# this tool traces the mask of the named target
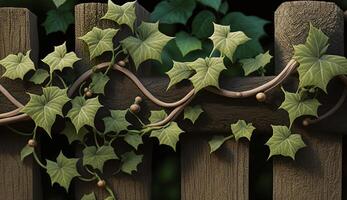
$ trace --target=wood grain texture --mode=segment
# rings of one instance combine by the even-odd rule
[[[40,176],[37,165],[33,163],[31,158],[26,159],[24,163],[20,161],[20,151],[26,144],[27,138],[17,135],[4,127],[0,127],[1,136],[0,147],[0,199],[13,200],[21,200],[25,199],[30,200],[37,200],[41,199],[41,191]],[[37,35],[36,18],[29,10],[20,8],[0,8],[0,59],[11,53],[24,52],[32,48],[32,58],[36,60],[38,53],[38,44]],[[1,78],[0,81],[9,91],[23,103],[24,103],[29,99],[24,89],[28,89],[28,86],[19,80],[12,81],[5,78]],[[0,99],[1,104],[0,109],[0,113],[15,108],[1,94]],[[1,66],[0,73],[1,75],[4,71]],[[23,126],[28,124],[23,123]]]
[[[273,164],[273,199],[279,200],[292,199],[299,199],[340,200],[342,196],[342,136],[335,131],[337,129],[329,129],[301,130],[293,128],[292,132],[302,134],[307,147],[299,151],[296,157],[296,162],[285,158],[275,158]],[[292,45],[304,42],[308,32],[309,22],[321,29],[330,37],[329,53],[343,55],[344,53],[344,32],[343,13],[334,3],[301,1],[299,2],[287,2],[282,4],[277,10],[275,16],[275,38],[276,50],[275,54],[276,62],[276,68],[280,70],[285,62],[292,56]],[[330,126],[329,122],[326,120],[321,123],[324,126]],[[341,132],[346,132],[346,126],[338,131]],[[342,91],[338,87],[334,91]],[[340,110],[346,110],[344,107]]]
[[[330,45],[328,51],[329,53],[343,55],[344,46],[342,45],[344,41],[343,35],[344,31],[343,25],[344,17],[343,13],[335,3],[320,1],[293,1],[287,2],[281,4],[275,13],[275,57],[276,71],[278,74],[280,70],[284,68],[286,64],[291,58],[293,54],[293,45],[304,43],[309,29],[309,24],[310,22],[315,26],[321,28],[324,33],[330,37],[329,41]]]
[[[103,61],[110,61],[110,55],[106,54],[94,60],[89,61],[89,54],[87,46],[82,41],[77,38],[82,36],[91,30],[95,26],[102,28],[110,27],[115,28],[119,28],[119,26],[112,22],[104,20],[99,20],[106,12],[107,8],[107,4],[95,3],[87,3],[85,4],[80,4],[75,7],[75,13],[76,19],[75,24],[76,44],[75,48],[77,55],[84,60],[78,63],[78,73],[82,72],[94,65]],[[144,154],[144,161],[141,166],[137,175],[133,177],[125,175],[116,176],[108,180],[110,185],[119,199],[134,200],[150,200],[151,184],[151,159],[152,151],[151,144],[149,144],[139,152]],[[93,190],[97,192],[97,198],[100,199],[107,197],[107,194],[103,191],[97,189],[95,183],[85,183],[77,182],[75,187],[76,189],[76,198],[80,198],[84,193],[89,193]],[[122,30],[118,32],[114,40],[114,44],[117,45],[122,39],[131,34],[130,29],[122,26]],[[148,12],[144,8],[137,4],[137,8],[136,10],[138,18],[146,20],[148,17]],[[139,74],[144,74],[148,72],[149,68],[143,67],[145,70],[137,72]],[[109,83],[107,89],[109,90],[115,86],[113,83]],[[121,93],[114,94],[116,96],[123,96],[124,89]],[[124,151],[124,149],[117,146],[117,151]],[[111,75],[111,79],[115,79],[114,74]],[[136,22],[138,26],[140,22]]]
[[[228,141],[216,152],[212,154],[209,153],[210,149],[208,144],[209,136],[205,135],[185,133],[181,140],[181,200],[247,200],[249,195],[248,189],[249,187],[249,147],[248,142],[241,141],[237,143],[234,140]]]

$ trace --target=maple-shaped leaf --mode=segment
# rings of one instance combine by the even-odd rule
[[[106,19],[111,20],[115,22],[120,25],[125,24],[133,30],[134,28],[134,23],[136,19],[135,6],[136,8],[136,1],[131,2],[127,2],[125,3],[121,6],[118,5],[113,3],[111,0],[108,0],[108,8],[107,13],[100,19]]]
[[[310,98],[303,99],[301,94],[297,93],[292,93],[285,91],[282,87],[282,90],[285,96],[284,100],[279,108],[286,110],[288,112],[290,121],[290,126],[291,126],[295,119],[301,116],[307,115],[318,116],[317,111],[319,106],[321,105],[317,99],[308,99]]]
[[[125,135],[124,136],[124,141],[128,143],[130,145],[135,149],[137,150],[139,145],[142,144],[143,144],[142,136],[140,135],[141,134],[132,130],[129,130],[127,134]]]
[[[48,65],[50,69],[50,70],[51,75],[55,70],[61,71],[65,68],[72,68],[74,63],[82,59],[78,58],[74,52],[71,52],[67,53],[66,43],[65,42],[61,45],[57,46],[54,47],[54,51],[46,56],[42,61]]]
[[[154,110],[156,111],[151,111],[150,118],[149,116],[149,120],[151,123],[155,123],[161,121],[167,117],[167,113],[163,110]]]
[[[51,33],[57,32],[61,32],[66,33],[66,30],[67,32],[69,26],[73,24],[75,19],[72,11],[74,6],[73,1],[69,1],[69,3],[61,5],[59,8],[50,10],[47,12],[47,16],[45,20],[42,25],[44,26],[47,35]]]
[[[99,56],[105,52],[114,50],[113,45],[113,38],[117,33],[120,30],[111,28],[104,29],[101,29],[97,27],[94,27],[93,29],[83,36],[78,38],[84,41],[88,46],[90,55],[90,60],[91,60],[96,57]]]
[[[84,194],[82,198],[80,199],[83,200],[97,200],[94,192],[93,192],[89,194]]]
[[[50,87],[43,88],[43,95],[30,94],[30,99],[28,103],[24,106],[21,112],[25,113],[31,117],[35,122],[36,126],[41,127],[50,135],[51,131],[51,128],[54,123],[56,119],[56,115],[63,116],[62,109],[65,104],[70,100],[67,95],[67,89],[61,89],[57,87],[54,86]]]
[[[162,1],[156,5],[154,10],[151,14],[151,19],[154,21],[160,21],[160,23],[173,24],[175,23],[186,24],[188,20],[192,15],[196,5],[195,0],[172,0],[168,1]]]
[[[312,86],[318,87],[327,92],[326,86],[333,77],[338,75],[347,74],[347,60],[344,56],[330,55],[325,55],[326,52],[329,45],[328,42],[328,38],[321,30],[316,28],[310,23],[310,29],[305,44],[302,44],[294,46],[294,54],[293,58],[299,62],[300,64],[298,68],[299,78],[299,87]]]
[[[43,83],[50,75],[49,74],[46,70],[42,69],[37,69],[33,75],[29,80],[30,81],[34,83],[34,84],[38,84],[38,85]]]
[[[245,76],[247,76],[252,73],[258,70],[263,68],[269,63],[270,63],[272,57],[269,53],[269,51],[265,52],[267,53],[262,53],[253,58],[244,59],[240,60],[240,62],[245,73]]]
[[[52,185],[55,183],[59,184],[61,187],[65,188],[66,191],[68,191],[71,181],[74,177],[80,176],[80,175],[77,170],[77,166],[76,166],[78,159],[76,158],[68,158],[64,156],[62,152],[61,151],[57,158],[56,162],[49,160],[45,160],[47,161],[46,168],[47,173],[50,177]]]
[[[220,72],[226,68],[223,62],[223,58],[221,57],[214,57],[210,58],[204,58],[206,59],[199,58],[193,62],[189,64],[191,68],[195,70],[197,72],[189,79],[192,82],[196,92],[197,92],[204,88],[208,86],[214,86],[218,88],[219,88],[219,78]]]
[[[167,43],[169,41],[174,38],[166,35],[160,32],[158,28],[159,23],[154,23],[142,22],[140,26],[139,26],[137,30],[138,34],[138,37],[130,36],[121,41],[122,47],[129,53],[131,57],[134,62],[136,69],[138,69],[139,65],[143,62],[150,59],[157,60],[161,63],[161,58],[162,50]]]
[[[67,117],[69,117],[74,125],[77,132],[79,132],[79,131],[83,126],[88,125],[92,127],[95,127],[94,123],[94,119],[97,112],[102,106],[99,101],[97,97],[86,100],[84,97],[78,96],[71,101],[72,105],[72,106],[71,110],[67,113]]]
[[[189,65],[187,62],[181,62],[173,61],[173,67],[167,72],[165,73],[169,76],[170,80],[167,90],[168,90],[174,85],[185,79],[188,79],[194,72],[194,71]]]
[[[5,68],[5,72],[2,76],[2,77],[6,77],[13,80],[18,78],[23,80],[25,74],[31,70],[35,70],[35,67],[33,62],[30,58],[30,54],[30,50],[25,53],[27,54],[19,53],[17,55],[11,54],[4,58],[5,59],[0,60],[0,65],[1,65]]]
[[[295,155],[298,150],[306,146],[302,139],[301,135],[297,134],[292,134],[288,127],[284,126],[276,126],[272,125],[273,133],[272,137],[266,142],[266,145],[269,146],[270,152],[269,158],[275,155],[279,155],[288,156],[292,158],[293,160],[295,159]]]
[[[214,30],[213,35],[209,37],[212,41],[214,45],[214,48],[220,51],[223,55],[227,56],[230,60],[233,60],[233,57],[234,53],[239,45],[243,44],[249,40],[250,40],[242,31],[230,32],[230,26],[226,25],[228,26],[221,25],[214,23]]]
[[[65,135],[67,137],[69,144],[71,144],[75,141],[79,141],[79,142],[83,143],[84,139],[84,138],[89,131],[84,127],[83,127],[78,131],[80,132],[76,132],[76,130],[73,124],[69,121],[67,121],[64,129],[63,129],[61,133]]]
[[[27,145],[25,145],[21,151],[20,156],[22,162],[27,156],[28,156],[32,154],[34,150],[34,148]]]
[[[210,153],[212,153],[219,149],[225,142],[233,137],[231,134],[231,136],[223,137],[225,136],[216,135],[214,136],[213,136],[209,142],[208,141],[210,148]]]
[[[92,93],[99,94],[104,94],[106,84],[109,82],[110,78],[106,75],[101,72],[97,72],[92,75],[92,82],[90,84],[90,91],[91,89]]]
[[[102,171],[103,173],[103,167],[105,162],[109,160],[114,160],[118,159],[118,157],[115,153],[113,148],[112,147],[108,145],[105,145],[98,148],[95,146],[88,146],[83,149],[83,165],[88,165],[94,168],[95,169],[99,169],[101,173]]]
[[[194,124],[195,122],[204,111],[203,110],[200,105],[197,105],[193,106],[189,106],[184,109],[184,119],[188,119]]]
[[[144,155],[138,155],[133,151],[129,151],[131,152],[127,152],[121,155],[121,171],[130,175],[131,175],[133,171],[137,171],[137,166],[142,162],[143,156]]]
[[[194,37],[183,31],[182,31],[176,34],[176,36],[175,41],[177,45],[177,46],[182,54],[183,57],[187,55],[189,53],[196,50],[202,49],[202,44],[200,40]]]
[[[236,123],[232,124],[231,123],[231,128],[232,132],[235,137],[236,142],[237,141],[241,138],[244,137],[248,139],[250,141],[252,134],[255,129],[255,127],[251,124],[253,123],[247,123],[243,120],[238,120]]]
[[[155,137],[159,140],[159,144],[163,145],[167,145],[171,147],[175,152],[176,148],[176,145],[179,140],[179,138],[180,134],[184,132],[184,131],[180,129],[176,122],[171,122],[170,124],[160,129],[154,130],[151,132],[150,137]]]
[[[111,115],[112,116],[106,117],[103,119],[105,127],[105,133],[112,132],[120,133],[122,131],[127,130],[127,128],[130,124],[126,119],[125,115],[126,117],[127,110],[112,110],[110,111]]]

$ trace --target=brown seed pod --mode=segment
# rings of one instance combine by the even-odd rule
[[[256,97],[257,101],[262,102],[264,102],[266,99],[266,94],[262,92],[258,93],[257,92]]]
[[[89,91],[85,92],[85,96],[88,97],[92,97],[92,91],[91,90],[87,90]]]
[[[97,182],[97,186],[100,188],[104,188],[106,186],[106,182],[104,180],[100,180]]]
[[[126,63],[124,62],[126,61],[120,60],[118,63],[118,65],[124,67]]]
[[[135,104],[140,104],[142,102],[142,98],[140,96],[136,96],[138,97],[135,97]]]
[[[28,140],[28,146],[31,147],[36,147],[37,145],[37,143],[35,139],[32,139]]]
[[[140,106],[137,104],[132,104],[130,107],[130,111],[133,113],[137,113],[140,112]]]
[[[87,87],[85,87],[84,90],[85,93],[89,91],[89,88]]]

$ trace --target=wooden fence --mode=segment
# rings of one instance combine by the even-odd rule
[[[257,128],[257,134],[270,133],[270,124],[287,124],[287,116],[285,112],[276,109],[282,96],[279,89],[270,95],[270,102],[260,103],[253,99],[231,100],[202,92],[194,102],[201,104],[207,114],[193,127],[182,122],[188,133],[182,134],[180,146],[181,158],[181,200],[249,200],[250,158],[249,143],[244,141],[238,142],[230,141],[216,154],[209,155],[208,138],[214,133],[229,132],[229,124],[241,118],[253,123]],[[273,200],[302,199],[342,200],[342,178],[343,172],[342,137],[347,128],[346,103],[335,115],[318,124],[308,128],[296,124],[294,128],[296,133],[302,134],[308,147],[300,150],[295,161],[285,158],[273,158]],[[304,42],[310,22],[322,29],[330,38],[329,52],[344,55],[344,16],[342,11],[333,3],[310,1],[284,2],[275,13],[275,54],[276,72],[280,71],[292,56],[292,45]],[[42,189],[40,173],[35,164],[29,159],[23,164],[20,160],[19,152],[26,142],[23,138],[12,133],[4,127],[0,127],[1,136],[0,145],[0,199],[7,200],[42,200]],[[31,49],[36,60],[38,55],[37,19],[29,10],[21,8],[0,8],[0,60],[8,54],[21,52]],[[151,142],[141,148],[145,156],[136,176],[119,175],[110,181],[119,200],[151,200],[151,159],[152,151]],[[81,37],[95,26],[104,27],[115,26],[115,24],[98,20],[106,11],[106,4],[88,3],[75,6],[75,37]],[[141,93],[130,81],[115,72],[112,77],[111,84],[103,101],[107,107],[114,109],[123,109],[128,107],[127,102]],[[186,92],[190,87],[181,87],[166,93],[167,78],[149,77],[146,70],[138,73],[146,87],[157,96],[168,101],[173,101]],[[262,77],[234,78],[230,80],[223,80],[223,87],[239,90],[260,85],[273,77]],[[33,86],[17,81],[11,81],[4,78],[0,82],[18,99],[25,103],[29,99],[25,92],[35,90]],[[75,198],[79,200],[84,192],[96,191],[98,198],[103,199],[107,195],[95,187],[95,183],[85,183],[74,181]],[[80,40],[76,39],[75,50],[79,57],[84,58],[77,68],[79,72],[99,61],[89,61],[87,48]],[[343,89],[338,83],[330,83],[329,97],[322,98],[326,106],[322,111],[332,106]],[[14,108],[0,95],[0,113]],[[138,5],[137,14],[142,19],[148,18],[148,12]],[[157,107],[145,100],[148,110]],[[118,36],[116,42],[129,33],[125,31]],[[287,82],[288,87],[295,84],[294,79]]]

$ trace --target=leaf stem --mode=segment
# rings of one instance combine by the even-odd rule
[[[100,148],[100,146],[97,139],[97,133],[95,128],[93,128],[93,134],[95,143],[98,148]]]
[[[61,76],[57,74],[56,75],[63,85],[64,88],[67,88],[67,86],[65,82]]]
[[[35,150],[37,148],[34,148],[33,151],[33,156],[37,164],[40,164],[38,165],[44,169],[47,169],[47,167],[42,163],[38,157],[38,156]],[[33,131],[33,139],[36,140],[36,137],[37,127],[36,125]]]
[[[26,132],[19,131],[9,126],[6,126],[6,128],[15,133],[22,136],[29,136],[33,135],[33,132],[29,133],[24,133]]]
[[[144,122],[134,113],[132,112],[128,109],[129,112],[138,120],[142,127],[141,128],[145,126],[146,126]]]

